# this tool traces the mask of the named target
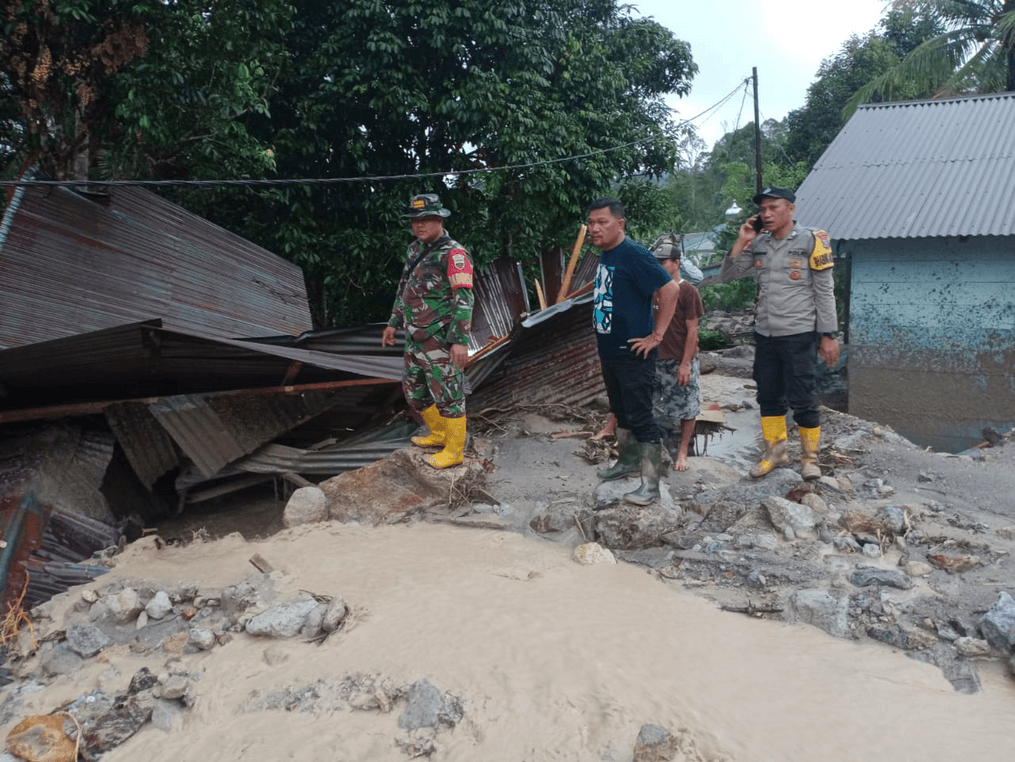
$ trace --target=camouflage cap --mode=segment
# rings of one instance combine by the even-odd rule
[[[657,260],[681,260],[681,243],[679,237],[675,234],[669,234],[659,238],[651,245],[651,251]]]
[[[447,217],[450,215],[450,211],[442,206],[441,198],[435,194],[419,194],[410,199],[406,212],[402,216],[408,218],[413,218],[425,216],[434,216]]]

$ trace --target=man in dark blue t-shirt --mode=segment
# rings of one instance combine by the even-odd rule
[[[601,479],[608,480],[640,473],[642,482],[639,489],[624,496],[626,502],[644,506],[658,498],[661,463],[660,432],[653,418],[652,404],[656,351],[666,332],[675,308],[679,287],[648,250],[625,235],[624,206],[618,198],[601,198],[588,207],[588,229],[592,244],[602,251],[595,281],[593,319],[604,380],[612,411],[617,417],[616,435],[620,457],[615,465],[597,473]],[[658,292],[658,306],[653,318],[653,299]]]

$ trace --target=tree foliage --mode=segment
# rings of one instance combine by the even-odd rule
[[[976,93],[1015,91],[1015,0],[894,0],[892,9],[910,12],[924,23],[935,27],[936,33],[924,39],[895,66],[871,80],[855,94],[848,104],[849,111],[877,96],[890,100],[905,99],[907,90],[933,93],[935,97]]]
[[[932,20],[918,17],[912,10],[889,10],[877,28],[862,36],[852,36],[843,44],[838,52],[821,63],[815,80],[808,89],[805,105],[787,114],[786,120],[788,132],[786,150],[791,161],[813,165],[842,128],[849,114],[845,109],[851,98],[869,82],[893,70],[906,55],[930,37],[940,32],[941,27]],[[930,94],[913,83],[900,84],[895,88],[894,96],[901,98],[925,97]],[[872,100],[881,101],[881,95],[873,95]]]
[[[285,41],[292,58],[270,107],[271,118],[251,120],[251,129],[274,147],[280,175],[344,178],[363,176],[404,177],[290,190],[263,197],[263,211],[240,220],[243,208],[209,210],[210,216],[232,216],[234,226],[302,265],[308,276],[321,324],[343,324],[360,318],[385,318],[410,233],[399,216],[410,194],[438,192],[453,213],[447,227],[483,265],[502,255],[529,262],[547,247],[572,245],[586,204],[624,178],[659,175],[674,164],[672,129],[662,95],[687,92],[695,68],[687,46],[654,21],[633,19],[612,0],[500,0],[381,3],[371,0],[341,0],[326,7],[307,0],[296,0],[295,26]]]
[[[4,0],[0,17],[4,32],[0,48],[0,115],[11,141],[0,148],[10,158],[17,157],[22,167],[38,162],[54,178],[70,177],[77,158],[86,157],[85,166],[95,177],[257,177],[271,167],[271,154],[248,134],[242,117],[252,112],[266,112],[273,81],[285,54],[280,35],[289,24],[292,8],[282,0],[216,0],[215,4],[194,0]]]

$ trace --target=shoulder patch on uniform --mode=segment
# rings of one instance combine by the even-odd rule
[[[447,275],[450,286],[455,287],[472,288],[473,284],[473,270],[471,261],[466,251],[461,248],[453,248],[449,253]]]
[[[813,234],[814,246],[810,258],[810,269],[819,271],[830,268],[834,265],[832,253],[829,241],[829,235],[825,230],[811,230]]]

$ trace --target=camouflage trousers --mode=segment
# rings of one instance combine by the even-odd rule
[[[656,374],[653,395],[653,417],[661,428],[679,431],[681,421],[696,418],[700,413],[700,374],[698,357],[696,355],[691,362],[690,371],[690,380],[686,386],[681,386],[678,381],[677,374],[680,364],[680,359],[656,359]]]
[[[404,348],[403,391],[408,404],[417,411],[422,411],[435,404],[442,417],[449,418],[458,418],[466,416],[464,372],[451,363],[449,345],[434,337],[418,340],[407,331]]]

